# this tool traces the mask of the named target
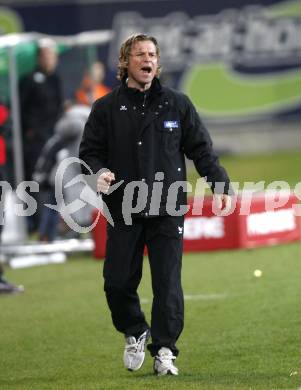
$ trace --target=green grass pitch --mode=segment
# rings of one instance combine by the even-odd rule
[[[55,265],[19,270],[8,270],[7,275],[10,279],[26,286],[24,295],[1,297],[0,342],[1,367],[0,374],[0,389],[24,389],[153,389],[249,389],[296,389],[301,386],[300,331],[301,322],[300,307],[301,242],[288,245],[253,250],[192,254],[185,255],[183,262],[183,284],[185,295],[185,328],[178,344],[181,351],[177,361],[180,372],[179,377],[156,378],[152,373],[152,359],[147,355],[145,364],[139,372],[131,373],[126,371],[122,365],[123,337],[113,329],[102,289],[102,263],[92,261],[88,258],[74,258],[64,265]],[[149,320],[151,307],[151,289],[148,262],[145,260],[143,280],[140,290],[143,310]],[[253,276],[254,269],[261,269],[263,273],[261,279]]]

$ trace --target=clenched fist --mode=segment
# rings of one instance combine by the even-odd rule
[[[111,183],[115,180],[115,176],[114,173],[107,171],[109,172],[105,172],[100,175],[97,180],[97,192],[100,192],[106,194],[108,193]]]

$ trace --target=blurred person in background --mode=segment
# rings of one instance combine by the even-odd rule
[[[37,57],[37,66],[35,70],[20,81],[20,99],[23,140],[25,179],[31,181],[35,165],[43,147],[48,140],[54,133],[54,128],[55,124],[62,112],[62,107],[63,103],[61,81],[56,71],[58,59],[55,42],[48,38],[43,38],[39,43]],[[38,221],[39,206],[38,211],[30,220],[29,229],[34,231],[37,227]]]
[[[91,110],[85,105],[74,104],[69,106],[64,114],[57,122],[54,128],[54,134],[48,141],[43,148],[38,159],[33,176],[33,179],[38,182],[40,187],[39,195],[39,202],[41,205],[40,219],[38,228],[39,240],[45,242],[51,242],[57,238],[60,218],[59,212],[44,205],[47,204],[56,204],[55,189],[55,177],[59,163],[65,158],[78,156],[78,149],[85,123]],[[65,202],[69,202],[76,198],[81,189],[79,182],[70,188],[65,188],[64,183],[68,182],[81,173],[79,164],[72,164],[61,179],[63,184],[64,198]],[[80,209],[74,217],[79,224],[88,225],[91,223],[91,209],[88,205]],[[72,232],[69,232],[67,236],[71,237]]]
[[[104,96],[111,91],[111,88],[104,84],[105,74],[105,67],[103,63],[99,61],[92,64],[89,70],[85,72],[80,88],[76,92],[76,101],[81,104],[85,104],[91,106],[95,100]]]
[[[179,351],[176,345],[184,325],[184,303],[181,278],[185,206],[187,202],[185,188],[175,188],[175,199],[170,200],[168,195],[174,184],[186,182],[185,156],[193,161],[198,172],[210,182],[218,211],[231,208],[230,180],[212,147],[212,142],[193,105],[186,95],[161,85],[158,77],[160,70],[159,59],[161,54],[155,37],[139,34],[128,38],[120,47],[118,74],[121,84],[106,96],[95,102],[85,127],[79,155],[95,175],[101,170],[97,182],[97,191],[101,192],[114,221],[114,226],[107,224],[108,237],[103,272],[105,293],[115,328],[125,336],[125,346],[123,355],[124,367],[131,371],[139,370],[144,362],[146,345],[151,335],[152,341],[147,347],[154,359],[154,372],[158,375],[178,375],[178,370],[174,363]],[[147,246],[151,271],[153,294],[151,326],[146,321],[137,292],[142,276],[144,247]],[[125,220],[124,202],[126,197],[125,186],[136,183],[152,188],[162,182],[162,189],[146,198],[146,205],[141,205],[140,196],[135,192],[130,200],[132,208],[131,222]],[[116,181],[122,185],[110,193],[111,184]],[[151,198],[157,205],[153,212]],[[83,173],[89,174],[89,170],[82,166]]]
[[[6,124],[9,116],[9,112],[6,106],[0,102],[0,182],[5,180],[5,175],[6,153],[6,148],[4,134]],[[0,294],[5,294],[23,292],[24,288],[21,286],[16,286],[10,283],[5,279],[4,274],[4,269],[0,263]],[[1,237],[3,226],[3,221],[0,221],[0,247],[1,245]],[[2,192],[2,187],[0,184],[0,199],[2,203],[3,201],[2,197],[5,195]]]

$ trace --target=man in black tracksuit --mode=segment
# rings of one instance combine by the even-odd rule
[[[40,40],[37,55],[37,66],[35,70],[20,80],[20,103],[22,124],[25,174],[25,180],[33,180],[32,175],[39,157],[42,149],[46,143],[54,135],[54,127],[62,112],[62,104],[63,106],[61,81],[56,71],[57,63],[58,59],[55,42],[47,38]],[[37,213],[28,218],[29,228],[32,232],[38,228],[40,216],[40,212],[43,207],[39,201],[39,197],[37,197],[38,205]]]
[[[62,112],[62,91],[61,80],[56,72],[57,58],[55,43],[47,39],[48,40],[42,40],[38,49],[37,68],[31,73],[22,78],[20,82],[20,99],[22,123],[25,160],[25,170],[26,180],[32,180],[32,176],[37,160],[44,145],[54,133],[54,126]]]
[[[211,140],[190,100],[183,94],[162,86],[157,78],[160,68],[158,64],[159,48],[155,38],[143,35],[136,35],[127,39],[120,48],[119,75],[122,84],[106,96],[96,101],[86,124],[80,148],[80,158],[87,163],[94,174],[102,170],[98,179],[97,187],[114,220],[114,226],[108,225],[107,251],[104,266],[105,291],[113,322],[117,330],[125,334],[126,340],[124,363],[126,368],[133,371],[139,369],[143,365],[145,345],[151,333],[152,341],[148,348],[154,358],[154,371],[159,375],[178,375],[178,369],[172,364],[178,354],[176,342],[183,328],[184,309],[181,282],[181,268],[184,213],[181,206],[186,205],[185,183],[175,183],[186,181],[186,171],[184,155],[193,160],[199,174],[206,177],[216,195],[217,204],[221,208],[230,203],[230,185],[228,175],[219,164],[217,156],[213,151]],[[152,277],[153,297],[151,327],[146,321],[140,305],[137,289],[141,279],[144,246],[147,246]],[[110,185],[122,180],[123,184],[110,193]],[[216,182],[223,182],[224,186],[216,186]],[[130,203],[127,202],[129,195],[133,195]],[[148,191],[147,196],[143,196],[146,187]],[[84,167],[83,173],[89,173]],[[127,218],[130,212],[131,220]]]

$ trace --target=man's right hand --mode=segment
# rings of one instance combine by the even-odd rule
[[[111,183],[111,182],[115,180],[115,176],[114,173],[107,171],[109,172],[104,172],[98,177],[97,182],[97,192],[100,192],[106,194],[108,193]]]

